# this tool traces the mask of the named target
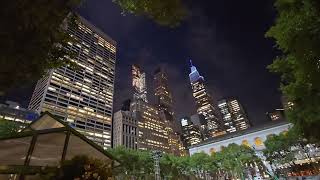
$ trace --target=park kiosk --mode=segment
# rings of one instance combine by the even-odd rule
[[[41,171],[44,167],[55,168],[59,166],[62,161],[71,159],[76,156],[84,155],[93,158],[101,160],[108,163],[108,169],[105,170],[112,172],[113,168],[120,165],[118,161],[109,154],[102,148],[71,127],[65,122],[55,117],[46,111],[45,113],[23,130],[12,137],[0,138],[0,180],[4,179],[8,179],[19,176],[31,176]]]

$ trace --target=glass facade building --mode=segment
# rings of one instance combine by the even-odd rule
[[[189,117],[185,117],[183,118],[182,118],[180,122],[181,122],[182,132],[182,137],[185,147],[189,148],[189,147],[197,144],[201,142],[202,140],[202,138],[200,130],[198,126],[193,123]]]
[[[30,123],[35,120],[38,119],[39,115],[37,112],[25,109],[20,107],[20,106],[18,103],[10,101],[6,101],[6,104],[0,104],[0,119],[8,120],[9,121],[13,121],[17,123],[22,126],[26,126],[25,125]]]
[[[181,155],[181,152],[183,152],[183,146],[178,129],[178,125],[176,120],[174,116],[173,105],[173,99],[172,94],[169,88],[169,86],[168,77],[163,68],[159,67],[154,73],[154,88],[155,102],[155,106],[157,107],[161,117],[162,121],[165,122],[165,128],[167,132],[168,136],[168,141],[171,153],[177,155],[177,156]]]
[[[169,90],[168,77],[167,75],[162,68],[158,68],[154,73],[154,87],[155,103],[159,110],[163,110],[169,114],[173,116],[174,115],[173,108],[173,99],[171,91]]]
[[[115,73],[116,49],[116,42],[102,32],[80,16],[76,27],[66,27],[69,34],[77,40],[73,43],[69,42],[68,50],[73,52],[77,55],[71,60],[79,66],[75,69],[68,66],[61,67],[50,71],[48,75],[39,80],[33,94],[28,108],[39,113],[47,111],[55,115],[61,119],[68,122],[74,128],[101,146],[105,148],[111,147],[112,112],[113,108],[114,83]]]
[[[143,150],[158,150],[163,152],[170,153],[170,148],[168,142],[168,134],[166,130],[166,125],[164,121],[160,118],[160,114],[157,108],[150,104],[142,100],[136,100],[131,103],[131,108],[130,108],[133,114],[133,117],[137,119],[138,125],[138,149]]]
[[[226,128],[226,131],[229,133],[237,131],[246,129],[250,127],[250,122],[244,108],[243,107],[237,99],[233,98],[226,98],[228,99],[223,99],[218,102],[218,106],[221,113],[223,117],[223,121]]]
[[[207,131],[208,132],[207,137],[212,137],[224,134],[225,133],[223,124],[220,117],[219,113],[214,102],[212,98],[208,93],[207,89],[206,89],[204,77],[200,75],[195,66],[190,62],[191,66],[191,71],[189,75],[189,77],[191,84],[193,92],[193,96],[195,99],[196,103],[197,113],[201,115],[205,118]]]

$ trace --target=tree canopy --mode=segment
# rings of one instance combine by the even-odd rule
[[[266,34],[266,36],[274,39],[278,48],[283,52],[281,56],[277,57],[269,67],[270,71],[281,74],[281,89],[283,94],[288,100],[294,104],[292,108],[288,109],[286,113],[287,117],[305,137],[319,141],[320,139],[320,79],[319,81],[320,73],[320,2],[317,0],[276,0],[275,5],[278,12],[278,16],[275,23]]]
[[[180,24],[181,21],[186,17],[187,13],[187,12],[186,8],[182,2],[182,0],[112,0],[122,8],[124,12],[127,12],[132,13],[138,15],[144,15],[152,19],[156,22],[161,25],[167,26],[174,27]]]
[[[240,146],[236,144],[232,144],[222,150],[211,155],[211,156],[203,152],[193,154],[192,156],[179,157],[169,154],[162,154],[160,161],[160,172],[162,177],[170,180],[186,179],[186,177],[192,177],[192,179],[204,179],[210,175],[211,177],[220,176],[227,177],[231,176],[240,178],[246,176],[246,170],[252,170],[249,165],[255,165],[262,166],[261,160],[256,156],[253,150],[246,146]],[[149,151],[143,151],[127,149],[121,146],[116,148],[107,150],[116,158],[119,159],[122,164],[116,171],[116,175],[123,179],[134,178],[140,178],[153,176],[154,172],[153,165],[153,160]]]
[[[20,128],[20,127],[17,123],[3,119],[0,119],[0,137],[9,137],[14,135],[19,132]]]
[[[260,166],[262,166],[261,159],[260,159],[256,156],[254,151],[249,147],[244,145],[230,144],[219,152],[213,154],[213,157],[216,161],[221,170],[225,171],[226,173],[236,177],[243,178],[245,175],[246,171],[250,171],[249,167],[256,164]]]
[[[287,167],[291,167],[287,169],[283,168],[281,173],[285,174],[289,172],[283,172],[285,171],[294,172],[298,172],[296,161],[301,160],[309,160],[308,165],[310,165],[309,169],[316,170],[313,166],[314,159],[318,152],[317,147],[318,145],[311,142],[304,138],[301,134],[297,133],[295,129],[290,129],[289,131],[276,135],[269,136],[265,142],[266,149],[262,150],[265,156],[267,161],[274,165],[279,172],[282,166]]]
[[[0,65],[0,91],[5,91],[9,88],[15,85],[21,86],[31,81],[34,81],[41,78],[49,69],[58,67],[67,64],[71,64],[69,57],[73,55],[71,52],[66,50],[67,42],[72,41],[71,37],[62,28],[63,21],[70,22],[73,18],[68,20],[66,19],[68,15],[77,5],[80,2],[76,0],[57,0],[53,1],[49,0],[35,0],[30,3],[29,1],[19,0],[13,1],[4,1],[0,7],[0,18],[3,25],[0,30],[1,46]]]

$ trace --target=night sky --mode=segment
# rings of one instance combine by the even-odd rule
[[[268,72],[266,66],[271,63],[276,54],[274,44],[271,40],[264,37],[265,32],[273,23],[276,13],[270,0],[191,0],[188,5],[190,10],[188,19],[175,29],[163,27],[144,17],[129,15],[121,16],[121,9],[110,0],[87,0],[81,6],[79,13],[93,24],[103,31],[118,43],[114,107],[117,111],[125,99],[132,97],[131,82],[131,64],[138,64],[146,72],[149,100],[153,102],[153,86],[152,82],[154,70],[160,65],[165,67],[168,73],[171,88],[174,98],[177,118],[195,113],[195,105],[188,76],[190,71],[188,62],[191,58],[193,63],[204,78],[210,93],[216,100],[221,98],[230,96],[237,97],[248,112],[249,118],[254,125],[261,124],[267,120],[265,112],[270,111],[280,106],[279,77]],[[26,107],[32,94],[32,88],[27,88],[14,90],[5,98],[19,101]]]

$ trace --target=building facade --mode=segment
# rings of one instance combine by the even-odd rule
[[[32,122],[37,119],[38,119],[39,115],[37,112],[31,110],[25,109],[20,107],[19,103],[10,101],[6,101],[5,104],[0,104],[0,119],[8,120],[9,121],[13,121],[22,125],[23,126]]]
[[[154,87],[155,105],[157,108],[160,114],[162,121],[165,122],[165,128],[167,132],[168,136],[168,142],[171,153],[177,155],[181,155],[181,151],[183,151],[183,144],[180,137],[178,124],[174,116],[173,103],[173,99],[172,94],[169,88],[168,76],[165,72],[163,68],[159,67],[154,73]]]
[[[147,97],[147,91],[146,80],[146,76],[144,72],[136,65],[132,65],[132,84],[134,91],[134,100],[141,100],[145,102],[148,102]]]
[[[223,147],[227,147],[230,144],[234,143],[240,145],[246,145],[254,148],[255,150],[260,151],[264,149],[265,148],[264,143],[268,136],[281,133],[290,130],[288,129],[293,125],[285,121],[277,121],[275,122],[271,122],[260,127],[250,128],[246,130],[227,134],[216,138],[212,138],[205,141],[194,146],[189,149],[189,154],[191,155],[195,153],[203,152],[209,154],[220,151]]]
[[[154,89],[155,103],[159,110],[162,110],[167,113],[173,116],[174,115],[173,106],[173,99],[171,91],[169,89],[168,77],[167,75],[162,68],[158,68],[154,73]]]
[[[202,139],[207,139],[208,137],[209,132],[208,131],[206,121],[204,116],[200,114],[194,114],[190,116],[191,123],[192,122],[195,126],[199,127]]]
[[[114,113],[113,122],[113,147],[123,146],[127,148],[133,149],[137,149],[138,147],[138,140],[137,142],[138,134],[138,125],[137,121],[133,116],[131,111],[123,111],[121,110]]]
[[[218,106],[221,113],[222,114],[223,122],[226,128],[226,131],[229,133],[241,130],[244,130],[250,127],[251,125],[245,110],[238,100],[234,98],[226,98],[228,99],[223,99],[219,101],[218,102]]]
[[[218,111],[216,106],[210,95],[209,95],[205,85],[205,81],[203,77],[203,76],[200,75],[195,66],[193,66],[192,62],[190,62],[191,66],[191,71],[189,75],[189,77],[191,84],[193,92],[193,96],[195,99],[197,111],[198,114],[202,115],[205,119],[208,133],[207,137],[213,137],[225,134],[225,130]]]
[[[76,70],[68,66],[61,67],[50,71],[47,76],[39,80],[34,91],[28,108],[39,113],[47,111],[55,115],[59,118],[70,123],[70,125],[96,143],[105,148],[111,147],[112,112],[113,108],[114,83],[115,73],[116,49],[116,42],[84,19],[80,17],[76,27],[67,27],[68,33],[78,41],[72,43],[70,42],[67,50],[72,51],[77,55],[71,60],[79,66]]]
[[[285,119],[284,110],[285,109],[277,109],[271,112],[267,112],[266,114],[268,119],[272,121],[284,120]]]
[[[183,118],[182,118],[180,122],[181,122],[182,132],[182,139],[184,144],[187,149],[192,146],[198,144],[203,141],[202,136],[199,127],[193,123],[189,117],[185,117]]]
[[[147,102],[146,102],[141,99],[140,100],[136,100],[131,103],[131,108],[130,108],[133,114],[133,117],[137,120],[138,126],[138,149],[143,150],[158,150],[163,152],[170,153],[170,149],[168,139],[168,134],[166,130],[166,126],[165,122],[161,120],[160,115],[160,114],[157,108]]]

